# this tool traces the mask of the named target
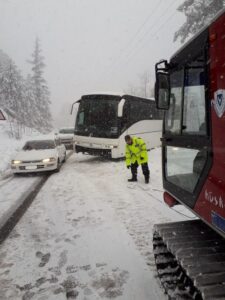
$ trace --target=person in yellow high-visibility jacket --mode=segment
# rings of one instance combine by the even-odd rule
[[[132,177],[132,178],[127,180],[130,182],[133,182],[137,181],[137,170],[139,165],[141,165],[143,174],[145,178],[145,183],[149,183],[150,171],[149,172],[148,161],[148,155],[146,145],[143,139],[138,137],[127,135],[125,137],[126,146],[125,153],[126,161],[126,165],[128,169],[131,169]]]

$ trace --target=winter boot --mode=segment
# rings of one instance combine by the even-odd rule
[[[128,182],[137,182],[137,177],[133,177],[130,179],[128,179]]]
[[[149,177],[146,176],[145,179],[145,183],[148,184],[149,182]]]

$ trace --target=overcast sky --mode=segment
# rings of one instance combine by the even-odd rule
[[[30,65],[26,62],[30,57],[33,51],[36,36],[40,39],[42,52],[45,58],[46,67],[44,76],[48,83],[51,93],[52,111],[55,116],[62,108],[64,103],[71,103],[83,94],[99,91],[124,91],[130,84],[138,85],[139,75],[149,70],[154,82],[154,63],[163,58],[169,58],[180,45],[173,42],[173,34],[184,21],[184,16],[175,10],[184,0],[0,0],[0,48],[12,58],[25,75],[29,72]]]

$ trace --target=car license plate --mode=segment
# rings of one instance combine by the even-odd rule
[[[33,170],[37,169],[37,166],[26,166],[26,170]]]

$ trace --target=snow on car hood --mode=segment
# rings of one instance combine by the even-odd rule
[[[25,151],[23,150],[18,153],[15,157],[14,160],[20,160],[24,161],[31,160],[41,160],[47,158],[53,157],[57,157],[57,153],[56,149],[48,149],[44,150],[29,150]]]

